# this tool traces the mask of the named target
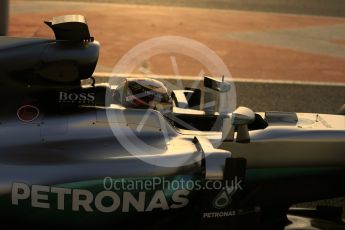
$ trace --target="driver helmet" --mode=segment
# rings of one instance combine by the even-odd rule
[[[147,78],[129,78],[126,83],[127,83],[126,91],[125,104],[126,107],[135,108],[151,108],[160,110],[169,109],[172,107],[172,101],[169,95],[168,90],[162,82],[153,79]]]

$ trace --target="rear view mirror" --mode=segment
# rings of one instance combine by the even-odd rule
[[[233,112],[232,117],[232,124],[237,132],[236,142],[243,143],[248,143],[250,142],[250,138],[249,134],[248,125],[254,122],[255,120],[255,113],[250,109],[246,107],[239,107]]]
[[[247,125],[253,123],[255,120],[255,113],[250,109],[246,107],[238,107],[232,114],[232,124],[236,126],[239,125]]]
[[[237,132],[236,141],[237,142],[242,143],[246,143],[250,142],[250,138],[249,134],[248,125],[254,122],[255,120],[255,114],[251,109],[244,107],[238,107],[233,113],[223,119],[223,128],[222,139],[225,141],[233,141],[235,132]]]

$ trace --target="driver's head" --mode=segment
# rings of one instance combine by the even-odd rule
[[[151,108],[160,110],[165,109],[171,108],[172,104],[169,94],[167,89],[162,82],[153,79],[145,78],[128,78],[127,82],[125,102],[124,102],[126,107],[135,108]]]

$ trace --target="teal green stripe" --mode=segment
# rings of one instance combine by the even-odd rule
[[[344,175],[345,173],[345,168],[343,167],[313,167],[311,168],[273,168],[251,169],[247,169],[246,174],[246,180],[249,181],[255,181],[275,179],[280,179],[296,177],[307,176],[333,175]]]

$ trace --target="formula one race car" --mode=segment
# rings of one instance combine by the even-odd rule
[[[297,203],[345,196],[345,116],[337,115],[277,112],[256,113],[245,107],[239,107],[231,112],[225,112],[222,100],[233,89],[230,83],[205,76],[201,88],[170,89],[161,81],[144,78],[126,78],[118,85],[96,84],[92,76],[98,59],[99,45],[90,35],[84,16],[69,15],[54,18],[46,23],[55,33],[56,40],[45,39],[0,37],[0,94],[3,99],[0,116],[0,202],[1,222],[10,225],[59,226],[113,226],[119,228],[169,229],[345,229],[341,209],[329,207],[321,207],[317,209],[304,209],[290,208]],[[89,86],[82,84],[82,80],[89,78],[94,82]]]

